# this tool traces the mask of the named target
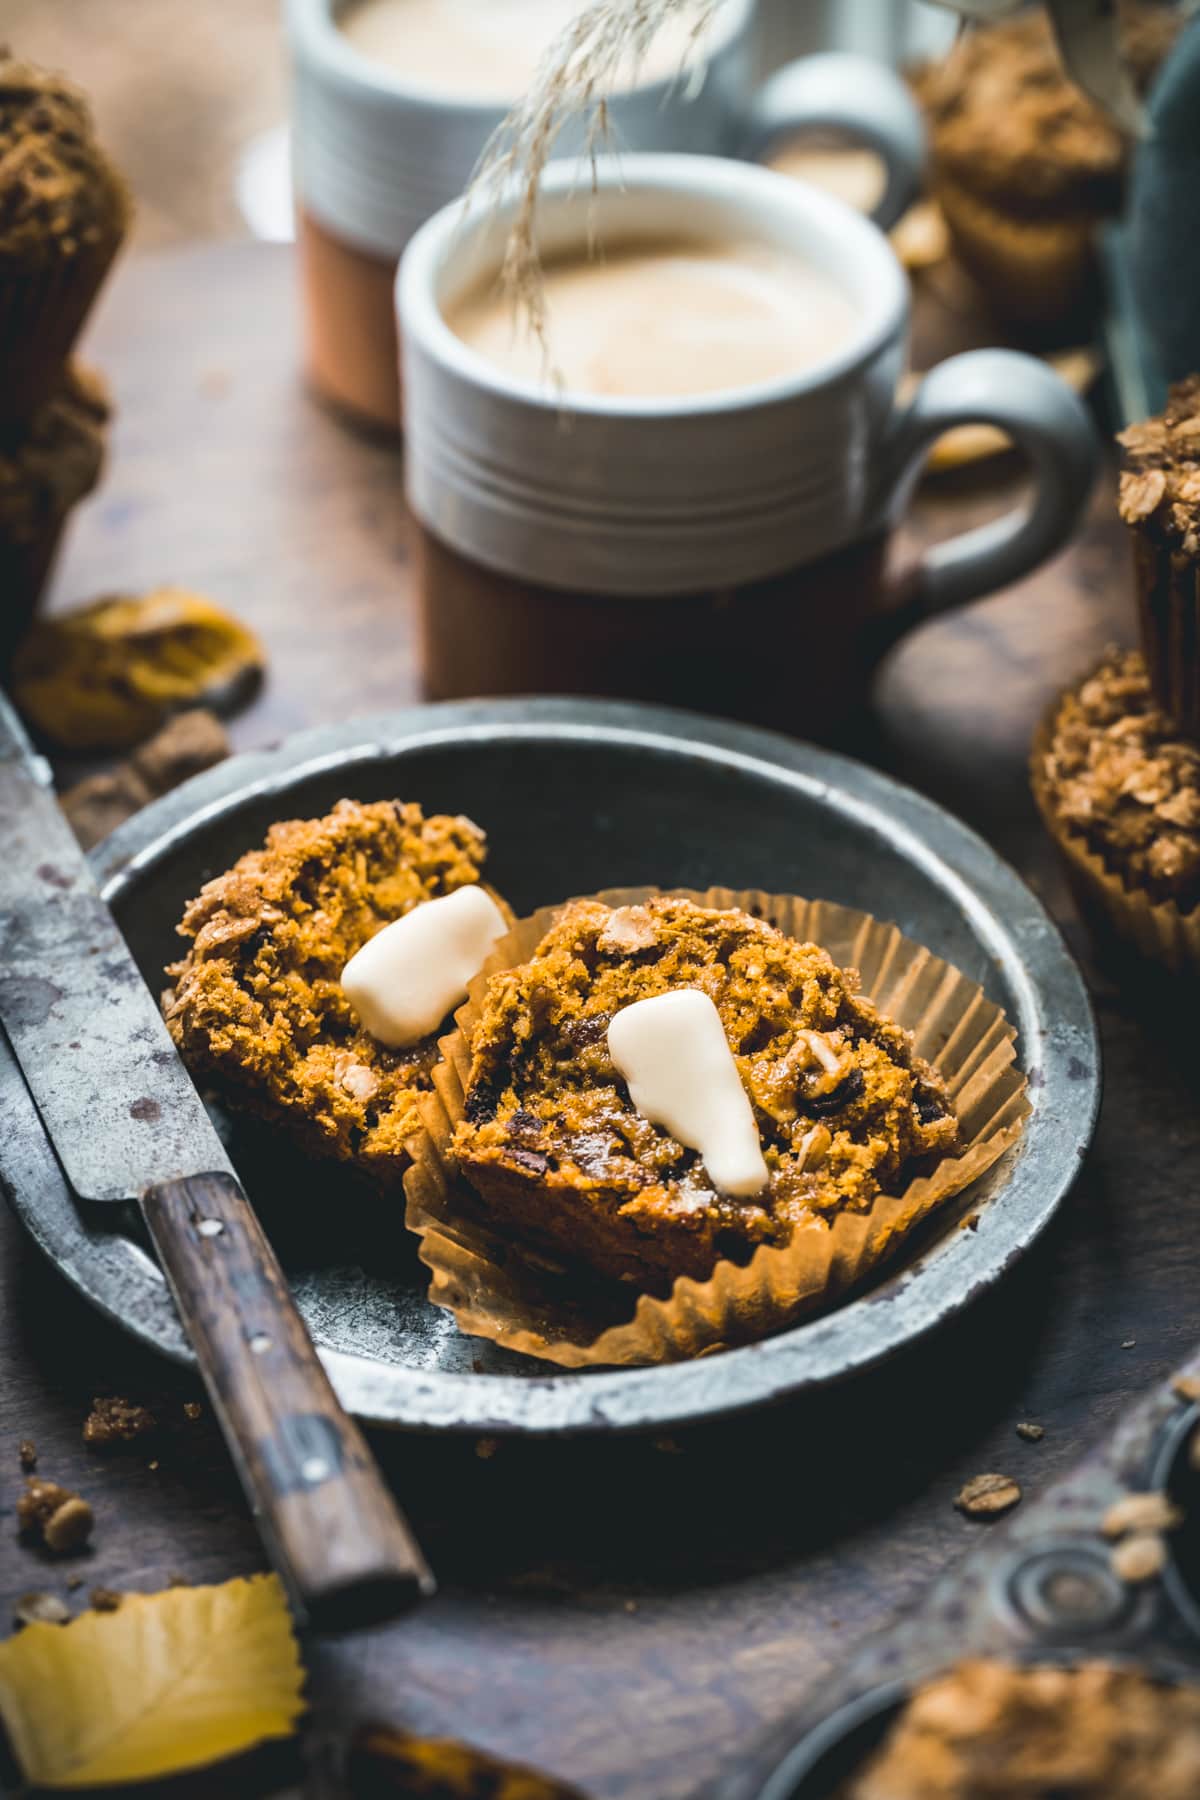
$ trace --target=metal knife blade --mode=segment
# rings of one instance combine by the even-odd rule
[[[139,1197],[150,1184],[189,1175],[230,1171],[229,1159],[166,1030],[159,1010],[92,878],[89,867],[54,797],[46,764],[34,753],[9,702],[0,693],[0,1019],[63,1168],[78,1196],[91,1201],[125,1201]]]

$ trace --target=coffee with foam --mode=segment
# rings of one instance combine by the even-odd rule
[[[544,384],[557,379],[567,393],[613,397],[678,398],[758,385],[798,374],[829,361],[852,337],[856,318],[853,302],[831,277],[788,250],[760,241],[684,240],[627,245],[591,260],[583,254],[549,261],[544,269],[549,341],[544,346],[514,313],[510,300],[490,282],[446,307],[446,321],[466,344],[513,377]]]
[[[340,31],[361,54],[396,72],[408,85],[453,99],[498,103],[515,102],[531,86],[544,54],[579,11],[583,0],[354,0],[336,17]],[[684,13],[670,16],[656,33],[636,71],[620,87],[675,78],[693,49],[694,26]]]

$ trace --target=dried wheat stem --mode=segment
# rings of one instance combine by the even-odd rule
[[[518,202],[502,265],[503,287],[545,348],[546,312],[536,227],[537,202],[541,178],[563,128],[574,119],[585,122],[585,154],[595,176],[595,157],[610,139],[607,97],[619,83],[634,78],[658,30],[676,13],[693,16],[679,75],[695,67],[702,36],[722,0],[589,0],[543,56],[531,88],[489,140],[467,190],[467,204],[495,204],[502,195],[517,194]]]

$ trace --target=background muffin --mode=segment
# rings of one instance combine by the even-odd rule
[[[87,313],[127,229],[131,207],[125,186],[96,140],[89,108],[80,90],[62,77],[0,53],[0,416],[10,421],[27,419],[53,392]]]
[[[1118,505],[1133,538],[1140,627],[1148,677],[1156,700],[1183,733],[1200,739],[1200,374],[1172,385],[1163,414],[1132,425],[1119,434],[1123,462]]]
[[[1031,770],[1034,793],[1044,820],[1060,850],[1080,906],[1091,921],[1172,968],[1200,968],[1200,746],[1181,736],[1153,697],[1141,654],[1113,649],[1092,676],[1057,701],[1035,740]]]
[[[1200,1689],[1156,1682],[1135,1671],[1090,1661],[1073,1668],[1014,1666],[999,1660],[979,1659],[965,1662],[917,1690],[879,1751],[838,1791],[837,1800],[1029,1800],[1052,1795],[1061,1800],[1191,1800],[1200,1790]]]
[[[963,34],[945,60],[922,71],[916,85],[929,117],[933,189],[945,215],[956,255],[978,280],[998,313],[1034,328],[1073,323],[1091,301],[1095,268],[1093,243],[1096,224],[1117,212],[1122,198],[1128,146],[1124,135],[1066,75],[1046,12],[1039,7]],[[1141,86],[1147,82],[1178,31],[1178,17],[1167,7],[1142,7],[1125,22],[1124,51]]]

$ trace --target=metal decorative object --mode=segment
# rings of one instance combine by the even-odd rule
[[[826,1800],[878,1745],[914,1687],[964,1657],[980,1655],[1069,1666],[1085,1658],[1117,1661],[1164,1680],[1200,1682],[1200,1552],[1196,1527],[1200,1472],[1192,1453],[1199,1418],[1200,1364],[1199,1355],[1132,1409],[1098,1448],[1036,1502],[989,1529],[984,1543],[933,1586],[924,1604],[871,1642],[807,1698],[803,1711],[738,1756],[737,1771],[718,1784],[708,1800]],[[1181,1531],[1162,1540],[1163,1568],[1157,1575],[1124,1563],[1110,1511],[1117,1503],[1138,1494],[1164,1495],[1188,1521]]]
[[[929,801],[857,763],[776,735],[660,708],[535,699],[432,706],[305,733],[275,749],[232,759],[147,807],[94,853],[92,864],[145,977],[153,983],[178,950],[173,927],[201,883],[257,844],[275,819],[323,813],[339,798],[403,797],[477,818],[493,844],[488,876],[519,911],[616,884],[760,886],[869,907],[982,983],[1014,1021],[1035,1108],[1018,1147],[923,1234],[901,1266],[850,1304],[764,1342],[689,1364],[572,1375],[465,1338],[425,1296],[426,1280],[396,1202],[353,1189],[331,1165],[293,1167],[271,1135],[218,1117],[218,1127],[270,1234],[342,1403],[370,1423],[494,1433],[651,1429],[743,1408],[832,1381],[877,1362],[949,1318],[996,1281],[1048,1224],[1091,1138],[1099,1095],[1098,1047],[1080,974],[1039,902],[982,840]],[[178,1361],[188,1354],[161,1277],[131,1216],[81,1208],[65,1185],[19,1075],[0,1049],[0,1175],[26,1227],[82,1294],[136,1337]]]

